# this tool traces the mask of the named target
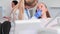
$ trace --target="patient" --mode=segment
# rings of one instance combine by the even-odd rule
[[[36,11],[37,15],[35,15],[38,19],[43,18],[50,18],[50,15],[48,11],[47,6],[43,3],[41,3],[37,5],[37,10]]]

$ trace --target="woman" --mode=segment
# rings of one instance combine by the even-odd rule
[[[48,11],[47,6],[43,3],[41,3],[37,5],[37,7],[36,14],[40,9],[41,13],[40,11],[40,16],[37,18],[50,18],[50,15]]]
[[[11,23],[13,23],[15,18],[15,20],[19,18],[15,16],[19,16],[17,15],[19,11],[20,10],[15,10],[17,11],[12,11],[11,14],[13,16],[8,17],[4,16],[5,17],[2,17],[7,19],[7,21],[4,21],[2,24],[2,33],[5,34],[9,34],[11,27]],[[14,8],[18,3],[18,1],[12,1],[12,8]]]

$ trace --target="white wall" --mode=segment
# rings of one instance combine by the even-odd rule
[[[48,5],[50,7],[60,7],[60,0],[41,0]]]
[[[11,10],[11,0],[0,0],[0,6],[3,7],[5,15],[8,16]]]

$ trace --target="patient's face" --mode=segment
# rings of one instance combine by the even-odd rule
[[[47,10],[46,6],[42,3],[40,3],[39,5],[38,3],[38,8],[42,10],[43,11],[47,11]]]

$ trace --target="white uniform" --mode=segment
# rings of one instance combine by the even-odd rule
[[[12,14],[11,15],[11,19],[13,22],[14,18],[16,20],[18,20],[19,10],[17,9],[15,13],[14,10]]]
[[[24,13],[23,20],[28,20],[30,18],[30,14],[28,9],[26,14],[26,10],[24,10]],[[27,15],[27,13],[28,13],[28,14]]]
[[[14,20],[12,19],[19,20],[18,17],[19,13],[19,9],[17,9],[15,13],[13,10],[13,13],[11,15],[11,19]],[[30,14],[28,9],[26,14],[26,10],[24,10],[23,19],[24,20],[28,20],[30,18]],[[27,14],[28,12],[28,16]]]
[[[18,8],[14,13],[14,10],[11,14],[11,27],[10,34],[13,34],[14,32],[15,24],[15,20],[18,20],[19,10]]]
[[[37,19],[34,15],[30,20],[34,20]]]

